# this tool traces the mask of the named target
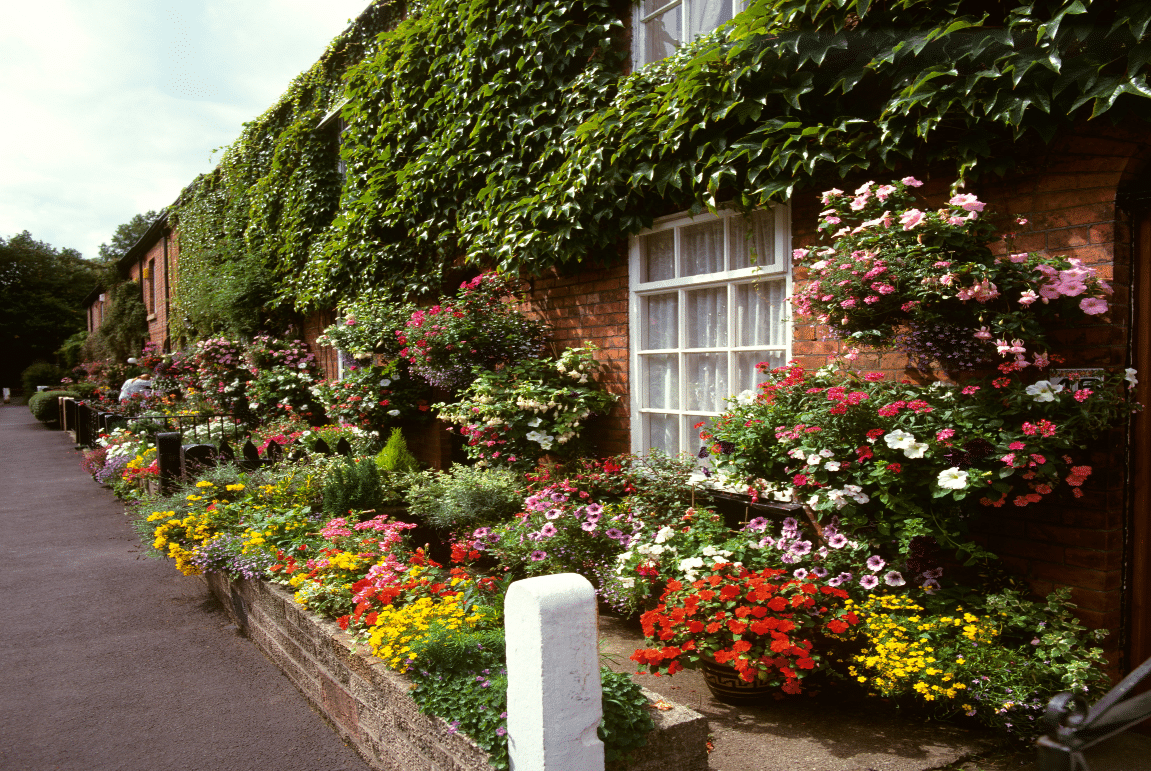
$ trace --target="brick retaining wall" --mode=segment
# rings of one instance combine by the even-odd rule
[[[237,625],[274,661],[311,703],[374,768],[392,771],[482,771],[490,768],[487,754],[465,735],[451,732],[447,721],[423,714],[407,695],[411,682],[368,653],[354,651],[353,639],[332,622],[316,617],[294,602],[292,594],[277,585],[255,580],[228,580],[224,574],[210,573],[204,577],[208,586]],[[657,728],[649,734],[647,745],[635,752],[626,767],[627,771],[707,771],[707,722],[702,715],[676,704],[672,710],[651,712]],[[652,702],[660,698],[645,690]]]

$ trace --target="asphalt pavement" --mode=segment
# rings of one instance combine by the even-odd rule
[[[0,771],[167,771],[361,771],[370,768],[351,747],[346,746],[273,663],[235,629],[199,579],[180,575],[170,561],[147,558],[119,501],[82,471],[69,434],[39,425],[23,404],[0,405]]]

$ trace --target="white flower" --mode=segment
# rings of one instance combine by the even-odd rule
[[[387,415],[395,417],[400,415],[400,410],[396,409],[395,409],[387,411]]]
[[[703,559],[699,557],[690,557],[680,561],[678,567],[681,572],[686,572],[703,567]]]
[[[964,489],[967,484],[968,473],[956,467],[951,467],[940,472],[938,476],[937,483],[941,488],[950,489]]]
[[[1137,370],[1133,368],[1125,368],[1125,380],[1131,389],[1138,385],[1137,374]]]
[[[754,402],[757,394],[754,390],[748,389],[741,392],[736,398],[737,404],[749,404]]]
[[[834,453],[829,449],[820,449],[819,454],[825,458],[829,458],[833,457]]]
[[[924,457],[925,452],[929,447],[927,443],[913,442],[904,448],[904,455],[908,458],[920,458]]]
[[[1056,384],[1046,380],[1041,380],[1026,387],[1026,393],[1033,396],[1036,402],[1051,402],[1055,400],[1057,394],[1065,389],[1062,384]]]
[[[900,429],[897,429],[883,436],[885,442],[891,449],[904,450],[916,443],[914,435]]]
[[[380,381],[380,386],[382,387],[386,387],[390,386],[392,381],[387,378],[385,378]]]
[[[527,425],[534,428],[539,426],[542,422],[542,419],[537,416],[527,422]]]
[[[810,454],[806,459],[807,465],[818,465],[822,459],[820,455],[816,454]]]
[[[653,539],[655,543],[664,543],[669,539],[674,536],[675,530],[668,526],[664,526],[658,531]]]
[[[841,464],[837,461],[828,461],[824,464],[824,468],[829,471],[839,471]]]

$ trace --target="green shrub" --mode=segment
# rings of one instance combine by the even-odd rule
[[[457,465],[445,473],[433,476],[424,484],[413,488],[409,494],[409,503],[412,516],[433,527],[444,530],[469,530],[503,521],[522,509],[524,483],[520,474],[506,468],[483,469]]]
[[[64,397],[78,398],[78,394],[72,391],[56,390],[52,391],[38,392],[32,394],[28,401],[28,406],[32,414],[38,421],[48,424],[58,422],[59,414],[59,398]]]
[[[399,472],[418,471],[420,467],[419,461],[409,450],[405,439],[400,428],[393,428],[385,445],[376,456],[376,463],[381,470],[387,472]]]
[[[345,517],[351,511],[375,510],[383,504],[384,492],[381,483],[381,474],[377,464],[366,460],[362,462],[358,459],[345,459],[332,470],[323,487],[323,511],[328,518]]]
[[[24,394],[30,399],[32,395],[36,393],[37,387],[42,385],[55,386],[59,384],[65,373],[60,368],[53,364],[45,361],[36,361],[23,371],[21,375],[21,380]]]

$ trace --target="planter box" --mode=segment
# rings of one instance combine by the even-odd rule
[[[490,768],[487,754],[462,733],[452,733],[445,720],[421,713],[407,694],[411,682],[367,652],[355,649],[353,640],[333,622],[317,617],[295,603],[292,594],[281,587],[260,580],[229,580],[224,574],[208,573],[203,578],[236,624],[274,661],[319,712],[375,768],[390,771],[436,770],[441,771],[484,771]],[[656,725],[645,746],[634,752],[623,769],[630,771],[707,771],[707,722],[701,714],[675,704],[671,710],[651,712]],[[651,702],[661,698],[645,691]]]

